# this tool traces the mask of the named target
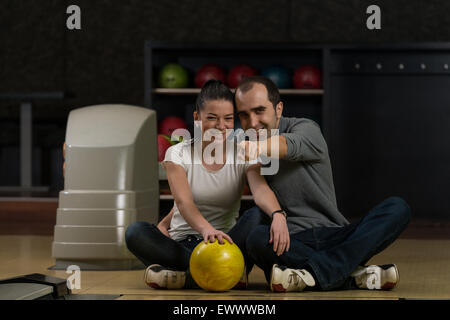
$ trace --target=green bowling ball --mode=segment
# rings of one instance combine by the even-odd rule
[[[186,88],[188,85],[188,74],[185,68],[178,64],[174,63],[169,63],[164,66],[160,71],[158,81],[160,87],[165,88]]]

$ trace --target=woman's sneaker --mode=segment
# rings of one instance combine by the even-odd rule
[[[186,278],[186,272],[182,271],[174,271],[157,264],[153,264],[148,267],[145,272],[144,276],[144,280],[147,285],[153,288],[158,289],[180,289],[184,287]]]
[[[389,264],[387,265],[372,265],[365,267],[359,267],[356,271],[352,273],[352,277],[354,277],[357,287],[362,289],[377,290],[389,290],[394,288],[399,282],[399,273],[397,268],[395,264]]]
[[[312,287],[315,285],[315,281],[312,275],[307,271],[303,269],[291,269],[280,265],[274,264],[272,268],[271,278],[270,283],[270,287],[273,292],[303,291],[306,286]]]

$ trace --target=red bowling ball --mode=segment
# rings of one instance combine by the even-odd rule
[[[294,88],[299,89],[319,89],[322,87],[321,72],[319,68],[315,66],[311,65],[306,65],[298,68],[295,72],[293,76],[293,82]]]
[[[177,129],[181,128],[183,129],[187,129],[187,125],[185,121],[182,118],[174,116],[170,116],[165,118],[160,122],[159,127],[159,134],[163,134],[168,136],[171,137],[174,130]]]
[[[251,76],[255,76],[257,75],[257,71],[252,67],[244,64],[241,64],[234,67],[229,71],[227,79],[228,86],[231,88],[236,88],[241,81],[245,78]]]
[[[158,137],[158,162],[160,162],[164,160],[167,149],[172,145],[169,139],[163,135],[159,134]]]
[[[226,76],[225,72],[220,66],[213,64],[209,64],[202,66],[197,72],[194,81],[194,82],[197,88],[201,88],[208,81],[213,79],[218,80],[222,82],[225,82]]]

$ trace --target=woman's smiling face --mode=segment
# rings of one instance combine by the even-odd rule
[[[201,121],[202,127],[202,137],[206,131],[210,129],[214,129],[219,130],[222,134],[224,140],[226,137],[226,129],[234,129],[234,110],[233,105],[230,101],[224,100],[207,100],[204,105],[200,112],[194,112],[194,121]]]

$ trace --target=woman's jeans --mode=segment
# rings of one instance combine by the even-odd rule
[[[128,249],[147,267],[152,264],[158,264],[174,270],[184,271],[188,271],[189,267],[189,261],[191,253],[197,244],[204,240],[191,235],[185,239],[180,241],[176,241],[166,236],[153,224],[146,222],[139,221],[132,224],[128,227],[125,234],[126,242]],[[259,225],[262,225],[262,219],[270,220],[266,214],[245,214],[240,218],[235,226],[227,233],[242,251],[245,261],[247,274],[252,270],[253,262],[248,258],[246,247],[246,240],[249,233]]]
[[[354,282],[350,276],[353,271],[359,266],[363,266],[375,255],[383,250],[396,240],[399,235],[406,227],[410,219],[410,208],[402,198],[392,197],[387,199],[375,207],[359,221],[342,227],[321,227],[309,229],[290,235],[290,250],[277,257],[273,250],[273,245],[268,243],[270,235],[270,224],[263,224],[253,229],[246,240],[246,248],[250,259],[264,271],[267,281],[270,281],[271,271],[273,264],[279,264],[291,268],[309,270],[316,280],[316,285],[313,289],[323,290],[344,289],[354,288]],[[257,206],[244,213],[259,216],[264,215]]]

